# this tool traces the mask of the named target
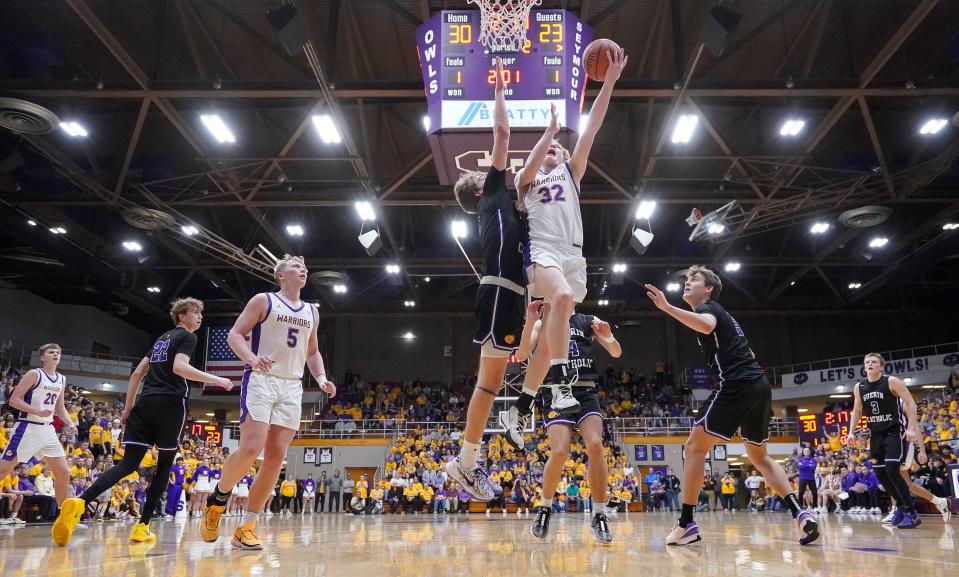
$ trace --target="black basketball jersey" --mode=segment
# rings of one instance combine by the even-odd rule
[[[754,357],[740,325],[721,305],[714,301],[709,300],[695,308],[695,313],[712,315],[717,319],[717,323],[712,333],[707,335],[697,333],[697,340],[704,354],[706,362],[713,375],[722,386],[728,383],[734,384],[754,381],[763,376],[761,367]]]
[[[143,386],[138,396],[165,395],[172,395],[182,397],[189,397],[189,386],[187,380],[175,374],[173,370],[174,360],[177,354],[183,354],[192,357],[197,341],[196,335],[181,327],[177,327],[160,336],[146,356],[149,360],[149,371],[143,382]]]
[[[523,287],[527,285],[523,266],[524,246],[527,240],[527,226],[515,209],[514,200],[506,187],[505,172],[490,167],[479,203],[479,227],[481,244],[483,255],[483,271],[485,275],[505,278]]]
[[[870,382],[867,377],[858,383],[863,415],[867,417],[867,425],[870,431],[883,431],[895,427],[905,428],[906,423],[902,400],[889,389],[889,376],[884,374],[874,382]]]
[[[593,331],[592,324],[595,318],[594,316],[577,313],[570,318],[570,333],[568,366],[578,369],[579,381],[598,381],[599,377],[596,367],[596,350],[597,344],[593,338]]]

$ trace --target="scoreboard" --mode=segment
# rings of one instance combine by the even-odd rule
[[[199,441],[211,446],[222,446],[222,425],[218,424],[204,423],[192,421],[188,423],[190,435]]]
[[[441,183],[452,184],[463,170],[488,169],[488,157],[479,146],[484,145],[487,153],[492,146],[493,108],[496,77],[495,57],[502,58],[506,102],[511,131],[510,163],[515,169],[517,158],[520,163],[549,122],[551,105],[555,105],[568,147],[572,132],[578,132],[586,84],[586,76],[582,61],[583,51],[591,39],[592,29],[571,13],[560,9],[531,10],[527,25],[527,42],[519,53],[490,54],[480,41],[480,12],[476,10],[441,11],[417,29],[417,54],[422,74],[427,102],[428,132]],[[478,157],[463,160],[462,153],[478,153]]]
[[[815,446],[819,444],[821,438],[838,433],[841,438],[845,438],[852,430],[866,426],[867,418],[862,415],[858,427],[850,426],[850,411],[846,410],[839,411],[829,411],[818,414],[803,414],[798,417],[799,421],[800,441],[809,443]]]

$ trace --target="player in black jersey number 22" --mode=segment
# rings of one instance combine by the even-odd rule
[[[740,325],[716,300],[722,288],[721,279],[707,267],[693,266],[688,270],[682,299],[694,310],[690,311],[670,305],[662,291],[646,283],[647,295],[656,307],[697,332],[697,339],[713,376],[718,382],[718,388],[707,402],[705,410],[696,422],[685,445],[685,462],[681,516],[666,538],[667,545],[686,545],[702,539],[697,525],[693,520],[693,512],[703,485],[705,458],[712,446],[721,440],[728,440],[739,430],[744,441],[749,459],[762,474],[768,486],[784,497],[785,502],[796,522],[801,534],[800,543],[806,545],[819,538],[818,525],[809,512],[802,509],[782,467],[768,455],[766,446],[771,408],[771,389]]]

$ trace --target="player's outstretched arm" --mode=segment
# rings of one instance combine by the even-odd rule
[[[523,168],[516,179],[517,193],[522,194],[523,192],[535,178],[546,157],[553,139],[559,131],[559,125],[555,105],[551,104],[551,119],[549,124],[540,139],[534,147],[527,158]]]
[[[854,406],[850,418],[850,430],[846,438],[846,443],[850,445],[855,445],[855,432],[858,427],[859,421],[862,415],[862,408],[859,383],[854,386],[853,396],[854,400]]]
[[[906,437],[908,441],[914,443],[921,440],[918,430],[918,422],[917,405],[910,392],[902,380],[894,376],[889,376],[889,387],[891,392],[903,401],[908,421],[906,432]]]
[[[496,57],[496,75],[494,109],[494,141],[492,153],[492,165],[496,170],[503,171],[507,168],[510,131],[505,99],[505,90],[506,86],[503,75],[502,59]]]
[[[190,357],[183,353],[177,353],[174,359],[173,373],[188,380],[197,381],[217,385],[227,390],[231,390],[233,386],[231,380],[207,373],[196,368],[190,365]]]
[[[620,344],[612,333],[611,327],[608,322],[603,321],[595,316],[592,325],[593,333],[603,348],[614,358],[619,358],[622,354],[622,349]]]
[[[529,357],[536,346],[539,332],[541,332],[542,316],[542,312],[545,305],[543,301],[532,301],[527,308],[526,320],[518,349],[517,348],[516,356],[519,361],[525,360]]]
[[[37,411],[28,403],[24,399],[25,395],[34,387],[38,384],[39,377],[36,371],[30,370],[21,378],[11,394],[9,401],[10,406],[19,410],[19,411],[45,418],[53,414],[52,410]]]
[[[671,316],[686,326],[702,334],[711,334],[715,329],[717,323],[717,319],[714,315],[706,313],[698,313],[677,307],[670,304],[662,291],[653,285],[649,284],[645,284],[648,298],[652,301],[655,306],[667,314]]]
[[[139,388],[142,381],[147,375],[149,371],[149,359],[145,356],[130,375],[128,383],[128,388],[125,403],[124,410],[121,416],[121,423],[125,426],[128,418],[135,404],[137,397]]]
[[[592,104],[586,126],[582,133],[580,134],[569,162],[571,172],[576,182],[580,182],[586,170],[588,159],[595,137],[603,123],[614,87],[628,61],[624,51],[622,49],[612,54],[606,53],[609,63],[603,85],[596,99]]]
[[[324,361],[321,354],[318,349],[318,337],[317,337],[319,321],[319,312],[314,307],[314,323],[310,335],[307,348],[307,366],[312,374],[319,384],[320,388],[332,398],[336,395],[336,385],[327,380]]]

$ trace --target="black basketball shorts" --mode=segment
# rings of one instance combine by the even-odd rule
[[[602,419],[603,415],[600,405],[596,387],[578,386],[572,386],[573,395],[580,404],[581,408],[579,412],[574,415],[562,415],[552,409],[552,387],[543,385],[539,398],[544,421],[544,429],[555,424],[564,424],[572,427],[577,426],[590,415],[595,415]]]
[[[170,395],[150,395],[138,398],[127,421],[122,444],[142,445],[149,447],[155,446],[162,451],[173,451],[178,450],[182,431],[185,423],[187,409],[186,398]]]
[[[763,376],[756,380],[736,383],[726,381],[710,396],[705,405],[705,410],[695,424],[702,425],[705,431],[710,434],[728,441],[732,438],[738,429],[744,441],[756,445],[763,445],[768,439],[769,424],[771,413],[771,391],[767,378]]]
[[[526,296],[507,288],[491,284],[481,284],[477,293],[475,311],[477,327],[474,337],[474,343],[483,345],[483,356],[498,357],[507,357],[518,348],[522,333],[526,306]]]
[[[888,462],[894,462],[904,466],[911,459],[914,445],[906,440],[904,432],[900,426],[893,426],[882,431],[870,431],[870,458],[874,466],[883,466]]]

